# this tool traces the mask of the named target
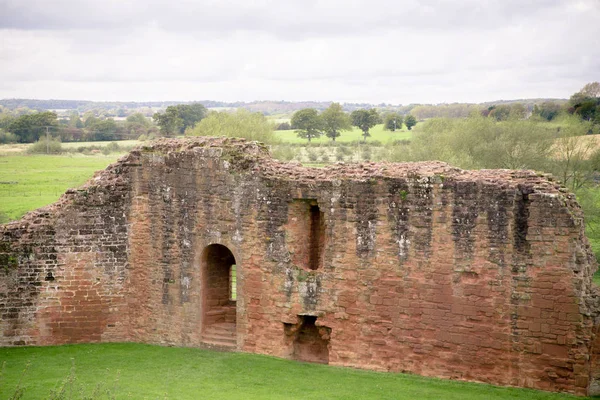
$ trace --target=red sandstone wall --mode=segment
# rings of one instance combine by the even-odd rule
[[[208,306],[209,273],[201,254],[213,242],[228,246],[238,264],[237,346],[239,350],[351,366],[585,394],[598,375],[593,318],[598,314],[591,279],[595,265],[588,247],[578,206],[551,182],[532,173],[491,172],[465,173],[440,164],[413,166],[351,166],[312,171],[263,159],[262,149],[234,141],[229,149],[216,140],[191,145],[181,152],[172,143],[135,153],[85,192],[72,192],[56,208],[4,228],[2,254],[16,255],[17,262],[0,281],[1,345],[123,340],[191,346],[203,345],[203,312]],[[323,215],[318,230],[311,223],[310,205],[316,203]],[[55,281],[43,280],[51,270]]]
[[[89,186],[81,189],[68,191],[56,205],[28,214],[24,219],[5,226],[1,229],[2,244],[0,259],[4,264],[0,276],[0,345],[41,345],[86,342],[123,341],[128,339],[128,331],[126,287],[129,267],[127,249],[127,224],[124,211],[128,208],[128,186],[119,176],[124,166],[117,165],[110,168],[103,174],[103,186]]]

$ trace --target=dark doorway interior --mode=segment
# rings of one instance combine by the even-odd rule
[[[291,343],[291,358],[296,360],[317,363],[328,364],[329,360],[329,350],[328,348],[331,329],[323,326],[316,326],[317,317],[313,316],[307,316],[299,315],[299,324],[284,324],[285,333]]]
[[[203,342],[217,346],[228,347],[234,347],[236,343],[235,329],[236,323],[237,274],[236,261],[231,251],[225,246],[218,244],[213,244],[206,247],[202,256],[202,264],[204,269],[203,278]]]

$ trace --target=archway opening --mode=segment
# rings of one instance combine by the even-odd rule
[[[235,258],[230,250],[225,246],[218,244],[212,244],[205,248],[202,255],[203,277],[203,325],[202,339],[206,344],[223,347],[236,347],[236,323],[237,271]]]

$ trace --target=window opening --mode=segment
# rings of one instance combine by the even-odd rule
[[[229,296],[231,301],[236,301],[237,297],[237,269],[235,264],[234,264],[230,266],[229,274],[230,292],[230,296]]]
[[[323,214],[317,205],[310,205],[310,233],[309,246],[310,250],[309,259],[309,267],[311,270],[315,270],[319,268],[323,244],[323,237],[322,233],[323,227]]]

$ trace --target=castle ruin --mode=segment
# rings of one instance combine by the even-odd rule
[[[584,395],[600,392],[598,321],[600,307],[592,276],[597,266],[585,236],[582,211],[572,195],[549,177],[529,171],[492,170],[464,171],[439,162],[340,164],[318,169],[272,160],[263,145],[239,139],[198,138],[181,140],[165,139],[135,150],[94,177],[85,186],[67,191],[56,204],[28,213],[23,219],[0,227],[0,346],[45,345],[90,342],[136,342],[182,346],[210,346],[319,363],[566,392]]]

